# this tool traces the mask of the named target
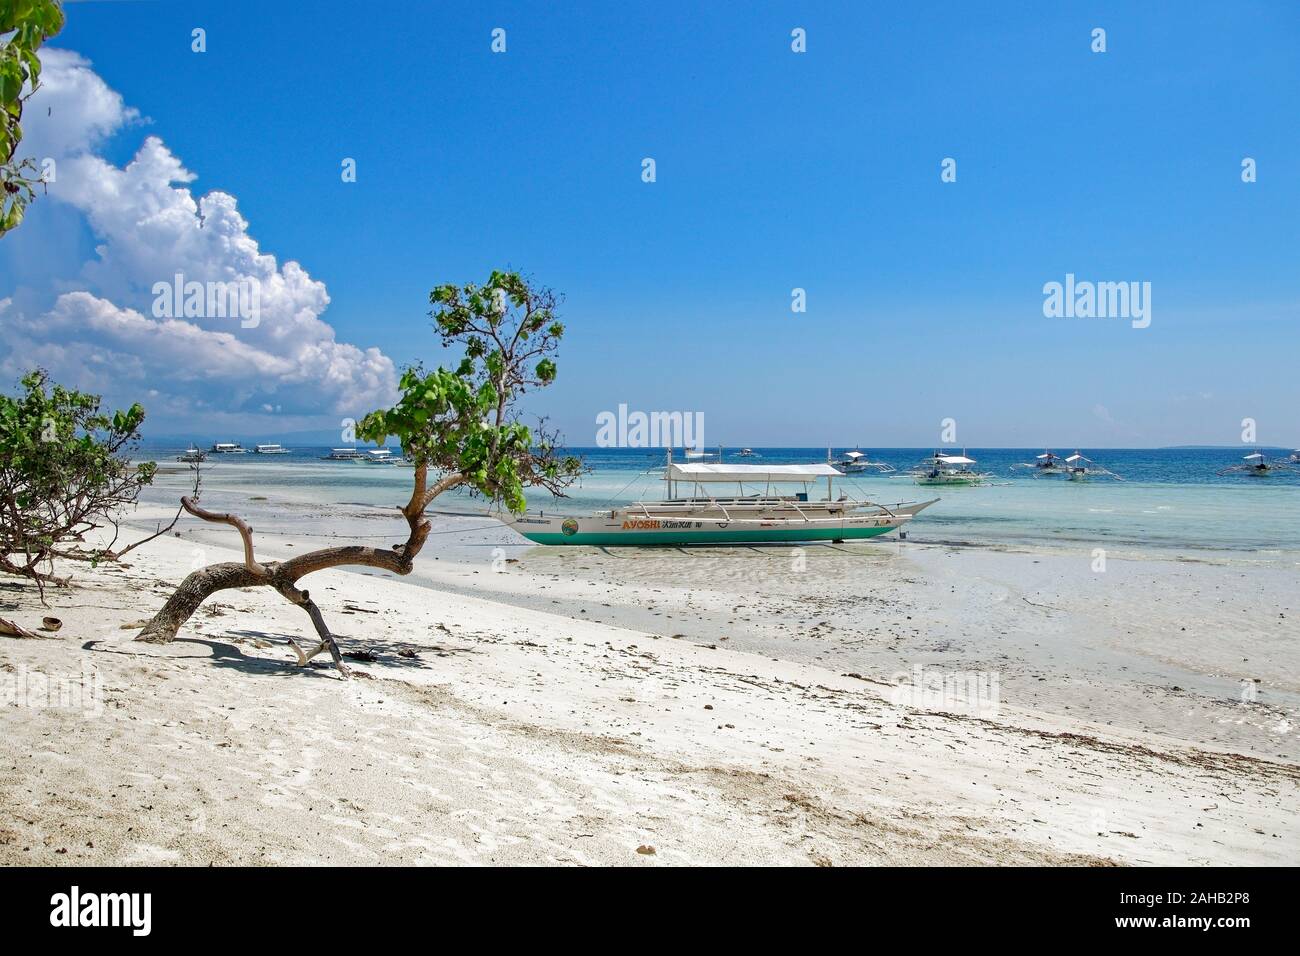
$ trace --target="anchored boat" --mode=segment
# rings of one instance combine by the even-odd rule
[[[664,476],[669,491],[666,500],[634,503],[583,517],[535,512],[494,516],[535,543],[559,545],[688,545],[743,542],[764,543],[830,540],[835,542],[880,536],[901,526],[938,500],[888,506],[834,495],[833,481],[844,475],[829,464],[763,466],[701,463],[673,464],[670,457]],[[826,499],[810,500],[810,488],[825,479]],[[709,493],[708,488],[717,485],[736,485],[735,495]],[[791,494],[778,494],[772,486],[797,485],[804,490]],[[761,493],[747,493],[747,487],[764,489]],[[677,495],[682,486],[689,488],[687,496]]]
[[[942,455],[936,452],[932,457],[924,459],[916,467],[895,477],[910,477],[919,485],[958,485],[971,486],[981,484],[993,477],[990,473],[975,472],[971,467],[976,461],[964,455]]]
[[[859,450],[845,452],[841,460],[835,463],[836,467],[846,474],[862,473],[870,471],[885,473],[893,472],[897,469],[887,463],[870,460],[867,454]]]
[[[1089,459],[1076,450],[1074,454],[1065,459],[1067,470],[1067,478],[1071,481],[1085,481],[1100,478],[1106,478],[1123,481],[1123,478],[1102,466]]]
[[[1060,457],[1052,451],[1048,450],[1036,457],[1035,461],[1020,463],[1010,466],[1014,469],[1028,469],[1034,478],[1066,475],[1068,470]]]
[[[1217,472],[1218,477],[1230,474],[1242,474],[1254,477],[1267,477],[1279,474],[1294,473],[1300,472],[1300,468],[1293,464],[1294,455],[1289,458],[1281,458],[1274,461],[1268,461],[1262,453],[1253,453],[1243,457],[1242,464],[1227,467]]]

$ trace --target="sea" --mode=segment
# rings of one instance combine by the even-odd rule
[[[910,540],[970,547],[1116,548],[1157,557],[1174,552],[1191,559],[1227,553],[1238,561],[1300,566],[1300,470],[1263,477],[1218,473],[1257,449],[1271,459],[1291,454],[1288,448],[1243,448],[1079,449],[1084,455],[1122,478],[1072,482],[1060,477],[1038,477],[1020,465],[1033,462],[1043,449],[971,448],[945,450],[976,459],[976,469],[993,475],[987,484],[974,487],[920,487],[908,478],[871,473],[836,479],[836,492],[887,504],[941,498],[907,527]],[[286,455],[211,455],[201,468],[204,494],[216,494],[223,501],[278,502],[386,509],[405,501],[413,474],[409,468],[323,460],[329,447],[295,447]],[[640,500],[663,498],[665,449],[573,448],[589,469],[563,499],[534,489],[528,495],[528,508],[579,514]],[[149,443],[138,450],[136,458],[160,462],[160,474],[144,499],[159,503],[175,501],[193,478],[188,466],[174,462],[184,447]],[[753,457],[740,457],[737,449],[722,449],[722,462],[754,465],[826,462],[827,448],[753,448]],[[487,504],[460,490],[439,498],[430,509],[442,515],[485,516]],[[904,471],[934,452],[933,448],[871,448],[868,457]],[[1070,455],[1076,449],[1060,448],[1057,454]],[[850,448],[835,448],[837,457]]]

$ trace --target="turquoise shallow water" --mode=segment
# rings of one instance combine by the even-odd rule
[[[888,503],[941,497],[941,501],[910,526],[912,540],[984,545],[1117,548],[1207,557],[1213,552],[1228,552],[1236,559],[1300,565],[1300,474],[1266,477],[1216,476],[1215,471],[1239,461],[1246,450],[1082,450],[1127,480],[1072,483],[1059,478],[1034,479],[1010,466],[1031,460],[1042,450],[968,449],[980,469],[997,476],[988,486],[923,488],[908,480],[874,475],[848,477],[836,485],[851,495]],[[318,460],[328,449],[307,447],[285,456],[214,456],[205,468],[205,486],[215,492],[326,504],[390,507],[405,499],[411,478],[410,469]],[[578,449],[592,469],[566,500],[535,494],[529,497],[529,507],[581,513],[613,504],[663,496],[663,450]],[[182,449],[158,446],[141,452],[171,466],[147,496],[153,500],[173,499],[186,480],[172,459]],[[825,449],[756,449],[762,457],[741,459],[727,453],[724,461],[775,464],[825,461]],[[910,449],[870,449],[871,458],[907,468],[932,450]],[[483,504],[460,492],[439,500],[434,509],[482,513]],[[1075,449],[1057,448],[1064,456]]]

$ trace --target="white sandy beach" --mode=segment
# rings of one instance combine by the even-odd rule
[[[233,531],[186,522],[182,533],[130,554],[126,567],[76,568],[76,584],[41,610],[33,588],[3,581],[3,616],[31,627],[52,612],[65,625],[45,639],[0,638],[0,807],[0,864],[478,863],[653,864],[1289,864],[1299,857],[1300,770],[1286,708],[1219,700],[1211,689],[1162,686],[1095,716],[1106,670],[1123,653],[1161,673],[1168,647],[1148,634],[1172,619],[1136,616],[1121,587],[1081,602],[1119,619],[1131,645],[1101,633],[1074,642],[1078,687],[1059,679],[1060,628],[1034,652],[1023,627],[1081,593],[1059,585],[1063,569],[1047,556],[994,555],[991,569],[960,553],[885,543],[850,557],[892,584],[873,605],[846,596],[839,607],[782,602],[780,575],[741,583],[755,600],[720,619],[729,555],[706,556],[696,579],[655,562],[602,588],[593,579],[600,552],[524,549],[506,571],[440,560],[436,543],[427,548],[410,580],[335,569],[304,579],[348,652],[373,651],[346,682],[327,664],[299,669],[285,639],[309,632],[306,616],[269,590],[224,591],[206,604],[170,646],[136,644],[130,625],[150,615],[195,561],[238,560]],[[903,660],[952,670],[986,665],[997,632],[1006,632],[1000,707],[974,715],[903,696],[889,681]],[[1166,568],[1165,574],[1204,574],[1179,586],[1179,616],[1211,629],[1231,571]],[[1219,659],[1203,639],[1176,666],[1234,686],[1245,667],[1266,686],[1294,680],[1295,670]],[[41,678],[78,682],[91,669],[102,688],[102,707],[38,706]],[[270,560],[322,542],[270,532],[259,537],[259,555]],[[946,638],[931,630],[923,612],[942,598]],[[1266,579],[1250,579],[1264,600],[1286,600]],[[1144,683],[1141,675],[1111,684],[1111,698]],[[1151,600],[1152,581],[1138,579],[1131,597]],[[584,604],[575,589],[608,592]],[[597,607],[624,624],[591,620]],[[842,558],[828,551],[809,554],[809,562]],[[848,620],[873,639],[847,634]]]

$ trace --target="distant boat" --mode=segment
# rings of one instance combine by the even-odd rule
[[[365,464],[393,464],[396,462],[390,449],[385,448],[367,449],[364,455],[356,459]]]
[[[1069,481],[1085,481],[1097,478],[1108,478],[1123,481],[1124,479],[1082,455],[1077,450],[1074,454],[1065,459],[1067,476]]]
[[[964,455],[942,455],[937,452],[924,460],[912,469],[895,477],[910,477],[919,485],[956,485],[973,486],[982,484],[994,476],[987,473],[976,472],[970,466],[975,465],[976,461]]]
[[[354,461],[363,459],[365,456],[363,450],[353,447],[345,448],[334,448],[328,456],[322,456],[321,460],[334,461]]]
[[[746,542],[759,543],[863,539],[887,533],[907,523],[935,501],[885,506],[868,501],[834,497],[832,481],[842,474],[829,464],[765,466],[761,465],[692,463],[674,464],[670,455],[665,475],[669,497],[660,501],[635,503],[581,517],[535,511],[520,515],[498,513],[493,516],[535,543],[551,545],[697,545]],[[724,496],[703,488],[717,484],[737,486],[736,496]],[[810,500],[810,489],[824,480],[827,484],[826,499]],[[804,489],[796,494],[777,494],[772,486],[791,483]],[[675,488],[684,485],[693,490],[688,498],[675,496]],[[745,485],[762,490],[757,494],[746,493]]]
[[[1300,472],[1300,466],[1292,463],[1296,455],[1270,462],[1262,454],[1257,452],[1244,456],[1241,464],[1230,466],[1218,471],[1216,475],[1223,476],[1230,474],[1241,474],[1253,477],[1268,477],[1281,473],[1295,473]]]
[[[239,443],[219,443],[214,444],[209,451],[214,454],[245,454],[247,450],[242,447]]]
[[[1060,456],[1049,450],[1037,456],[1034,462],[1020,463],[1010,466],[1014,469],[1029,469],[1034,478],[1066,475],[1067,470]]]
[[[745,458],[754,457],[760,457],[751,448],[743,448],[737,453],[739,457]]]
[[[255,454],[274,455],[290,454],[290,450],[283,448],[280,444],[271,443],[267,444],[260,444],[256,445],[254,450]]]
[[[176,457],[176,461],[184,463],[200,463],[206,461],[207,457],[207,453],[199,449],[191,443],[185,452],[181,455]]]
[[[846,474],[863,473],[869,471],[876,471],[884,473],[892,472],[896,470],[893,466],[883,462],[871,461],[865,452],[858,450],[845,452],[841,459],[834,465]]]

